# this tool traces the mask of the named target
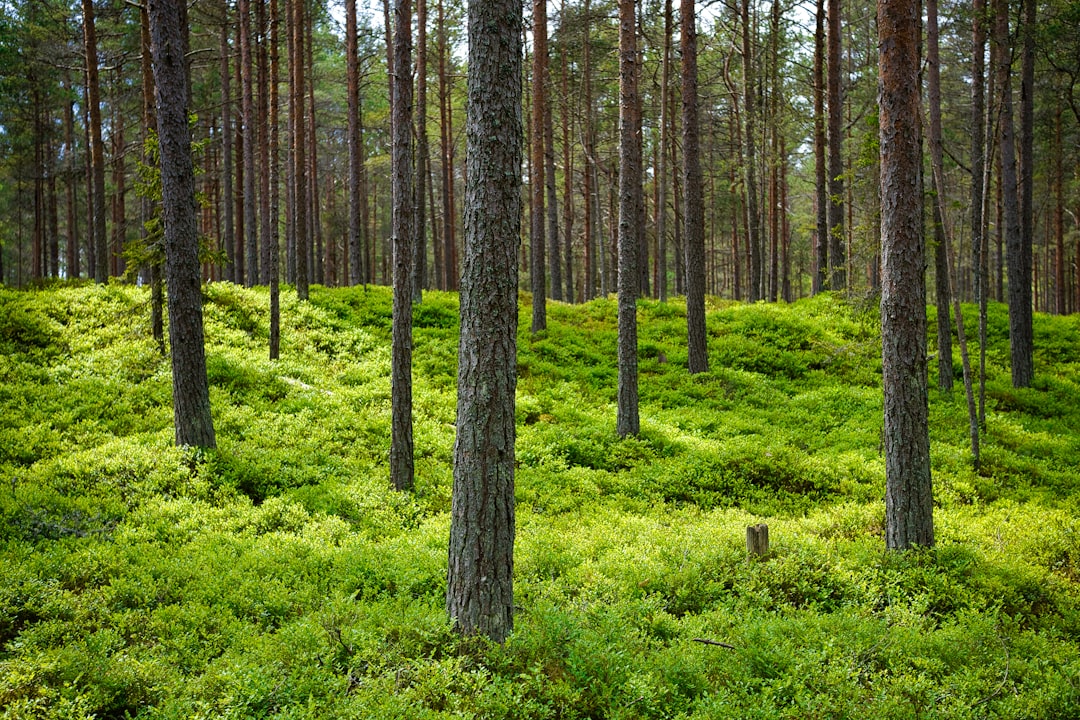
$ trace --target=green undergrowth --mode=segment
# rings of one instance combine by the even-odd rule
[[[1029,390],[1010,387],[1006,308],[991,305],[988,333],[987,426],[979,472],[972,470],[958,351],[955,391],[929,393],[937,546],[932,552],[885,554],[879,325],[876,314],[826,294],[790,305],[708,303],[709,373],[686,372],[685,307],[679,302],[639,302],[641,436],[622,440],[615,436],[616,301],[549,305],[547,331],[528,333],[529,297],[522,295],[518,361],[515,633],[502,647],[456,636],[443,612],[456,402],[457,296],[429,291],[414,312],[415,492],[395,493],[388,484],[391,294],[386,288],[312,289],[309,303],[284,293],[281,360],[268,360],[267,292],[215,282],[204,289],[208,370],[219,449],[203,453],[172,447],[171,368],[150,337],[148,292],[130,286],[61,286],[35,292],[0,291],[0,718],[1069,718],[1080,714],[1080,318],[1036,317],[1036,383]],[[768,522],[772,552],[762,559],[745,556],[745,528]],[[964,307],[968,328],[976,328],[974,308]]]

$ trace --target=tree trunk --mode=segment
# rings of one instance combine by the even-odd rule
[[[881,307],[883,352],[884,422],[883,436],[886,464],[886,547],[897,550],[934,545],[933,506],[929,454],[924,260],[919,199],[916,190],[921,161],[919,149],[918,12],[915,0],[878,0],[879,57],[879,98],[882,222],[882,292]]]
[[[991,126],[985,112],[985,85],[986,11],[985,0],[972,0],[972,50],[971,169],[972,173],[971,214],[973,282],[975,299],[979,307],[979,412],[980,424],[985,416],[986,342],[989,281],[987,270],[989,251],[986,232],[985,211],[988,195],[988,172],[990,165],[986,162]]]
[[[242,282],[242,278],[236,276],[239,265],[235,257],[234,222],[233,211],[233,168],[231,91],[230,87],[231,71],[229,42],[230,26],[228,19],[228,0],[222,0],[221,4],[222,18],[219,41],[219,70],[221,85],[220,101],[222,108],[221,133],[222,141],[222,179],[223,233],[222,244],[225,250],[227,261],[226,275],[232,282]]]
[[[427,283],[427,227],[425,209],[426,184],[428,179],[429,155],[427,132],[427,0],[417,0],[417,42],[416,85],[417,97],[416,108],[417,164],[415,176],[413,259],[412,278],[412,303],[419,304],[422,300],[422,292]]]
[[[300,300],[307,300],[309,296],[309,266],[308,262],[310,238],[308,231],[308,207],[305,190],[307,175],[306,148],[306,128],[304,107],[305,91],[304,52],[305,0],[292,0],[291,52],[290,67],[291,81],[290,93],[293,139],[293,191],[294,219],[293,226],[296,276],[295,280],[297,295]]]
[[[641,143],[638,86],[635,9],[634,0],[619,0],[619,71],[620,81],[619,126],[618,279],[618,385],[617,430],[619,437],[639,434],[636,304],[640,286],[638,259],[640,245],[638,231],[639,205],[643,202],[642,191]]]
[[[1004,234],[1007,251],[1010,340],[1013,387],[1027,387],[1032,380],[1030,344],[1026,341],[1025,327],[1030,327],[1031,297],[1030,251],[1025,254],[1018,200],[1017,177],[1013,115],[1010,53],[1008,47],[1008,34],[1009,10],[1007,0],[995,0],[995,43],[999,46],[997,74],[1001,101],[999,126],[1000,138],[1002,191],[1004,222]]]
[[[531,332],[536,333],[546,329],[545,216],[544,210],[545,172],[544,141],[544,109],[546,105],[546,90],[545,75],[547,48],[546,0],[533,0],[533,35],[531,112],[529,180],[531,229],[530,234],[530,286],[532,294],[532,309]]]
[[[697,39],[694,0],[680,0],[680,37],[682,94],[684,209],[684,233],[688,343],[688,367],[691,374],[708,371],[708,360],[705,315],[704,193],[700,160],[697,65]]]
[[[938,388],[947,393],[953,389],[953,375],[950,306],[949,259],[946,250],[944,219],[941,209],[945,190],[939,183],[943,180],[943,173],[936,172],[943,164],[941,109],[941,87],[939,57],[939,42],[937,26],[937,0],[926,0],[928,24],[927,33],[927,86],[929,110],[929,139],[932,167],[936,169],[932,174],[932,194],[935,199],[932,212],[935,248],[935,291],[937,326],[938,364]]]
[[[349,283],[355,286],[366,280],[361,241],[363,231],[361,213],[361,143],[359,111],[359,64],[357,36],[357,21],[356,0],[345,0],[345,41],[348,107],[348,146],[349,154],[348,203],[349,213],[348,250],[350,261],[350,272]]]
[[[843,136],[842,132],[841,41],[840,0],[828,0],[827,67],[828,119],[828,176],[829,198],[828,207],[829,279],[831,291],[846,289],[846,255],[844,249],[844,210],[843,201],[844,193],[842,151]]]
[[[392,428],[390,458],[391,481],[397,490],[411,490],[414,483],[413,435],[412,420],[412,259],[414,194],[412,164],[412,131],[411,24],[412,16],[410,0],[396,0],[394,7],[393,51],[394,55],[391,107],[392,167],[393,316],[392,321]]]
[[[87,99],[89,119],[90,154],[93,188],[92,198],[93,234],[95,249],[93,272],[95,283],[105,283],[108,278],[108,252],[106,227],[104,146],[102,135],[102,127],[98,70],[97,41],[93,0],[82,0],[84,39],[86,61]]]
[[[743,84],[745,133],[744,137],[745,145],[744,171],[746,199],[747,221],[751,265],[749,298],[751,302],[763,299],[764,295],[763,253],[760,232],[760,210],[758,202],[757,163],[756,112],[756,80],[752,39],[753,20],[750,10],[749,0],[743,0],[741,5]]]
[[[561,128],[563,159],[563,232],[565,251],[565,269],[566,287],[565,298],[567,302],[573,303],[575,299],[573,241],[574,202],[573,197],[573,155],[571,151],[568,42],[565,36],[561,38],[560,52],[561,60],[561,84],[562,88],[561,107]],[[561,7],[560,26],[566,27],[566,7],[565,2]]]
[[[1019,33],[1022,43],[1022,58],[1020,110],[1021,120],[1019,162],[1020,198],[1020,244],[1009,251],[1009,297],[1010,345],[1013,387],[1030,387],[1034,378],[1033,349],[1032,265],[1034,238],[1034,213],[1033,204],[1035,165],[1033,146],[1034,132],[1034,81],[1036,14],[1035,0],[1021,0],[1022,15]]]
[[[259,284],[268,285],[270,281],[270,267],[272,223],[277,221],[271,216],[270,141],[269,123],[273,120],[270,109],[269,94],[270,90],[268,41],[269,33],[266,0],[256,0],[258,33],[257,56],[257,92],[256,132],[258,152],[259,204],[260,223],[259,228]]]
[[[240,36],[241,97],[242,127],[241,141],[244,170],[243,189],[243,207],[245,236],[244,245],[246,254],[245,273],[241,280],[246,287],[252,287],[258,280],[258,259],[256,205],[255,144],[254,129],[255,121],[251,70],[252,72],[250,0],[237,0],[237,8]]]
[[[547,220],[547,237],[549,245],[547,256],[550,264],[551,298],[557,301],[563,301],[558,224],[558,211],[556,189],[554,134],[553,112],[549,94],[545,92],[545,104],[543,116],[544,138],[545,185],[547,196],[546,208]],[[544,63],[544,83],[550,87],[549,61],[545,54]]]
[[[656,181],[658,185],[656,217],[658,278],[657,287],[658,297],[663,303],[668,298],[667,266],[667,209],[668,171],[667,162],[672,120],[668,111],[671,55],[671,39],[673,20],[673,11],[672,0],[664,0],[664,36],[662,48],[662,57],[660,97],[660,143]]]
[[[281,251],[279,239],[279,170],[280,166],[279,107],[278,87],[279,83],[279,0],[269,0],[269,88],[268,103],[270,156],[270,235],[268,239],[270,247],[269,264],[270,323],[269,334],[269,359],[274,360],[280,356],[280,259]]]
[[[81,273],[79,251],[77,204],[77,178],[74,160],[74,101],[73,97],[65,102],[64,128],[66,151],[66,172],[65,185],[67,218],[66,222],[67,240],[65,256],[66,276],[70,279],[78,279]],[[144,42],[143,53],[149,53],[148,26],[143,9]],[[149,71],[150,65],[148,55],[144,66]],[[71,91],[71,83],[69,79],[65,84],[67,90]],[[153,100],[151,91],[150,101],[151,105]]]
[[[467,144],[466,228],[461,298],[461,330],[459,350],[457,425],[448,572],[447,611],[459,632],[466,635],[481,634],[501,644],[513,629],[513,578],[516,354],[517,288],[516,258],[519,241],[521,204],[520,187],[522,157],[521,82],[522,0],[474,0],[468,4],[469,30]]]
[[[215,447],[215,437],[210,408],[205,358],[193,164],[187,114],[188,96],[187,72],[183,42],[178,41],[188,30],[183,21],[184,0],[149,0],[154,75],[157,97],[165,252],[168,289],[169,331],[172,359],[174,415],[177,446]]]
[[[309,230],[309,261],[310,279],[317,284],[325,284],[325,251],[322,231],[318,160],[317,119],[314,93],[315,89],[315,69],[313,45],[313,31],[314,19],[309,13],[304,33],[304,53],[306,57],[307,76],[308,130],[307,136],[308,142],[307,190]]]
[[[1054,198],[1053,227],[1055,243],[1055,297],[1054,310],[1058,315],[1068,314],[1067,301],[1066,267],[1067,260],[1065,252],[1064,208],[1065,204],[1063,163],[1062,158],[1065,152],[1062,136],[1062,106],[1059,98],[1055,110],[1054,139]]]

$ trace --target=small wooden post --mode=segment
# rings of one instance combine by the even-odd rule
[[[764,556],[768,554],[769,546],[768,524],[760,523],[756,525],[748,526],[746,532],[746,543],[747,551],[750,556]]]

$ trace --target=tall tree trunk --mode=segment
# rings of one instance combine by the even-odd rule
[[[469,36],[465,247],[462,278],[457,421],[447,591],[447,613],[463,635],[482,634],[496,642],[503,642],[513,629],[513,582],[516,350],[517,312],[516,258],[519,241],[521,204],[520,187],[522,157],[521,80],[522,0],[474,0],[468,4]]]
[[[364,231],[361,215],[361,145],[363,140],[360,134],[359,65],[357,33],[357,19],[356,0],[346,0],[345,5],[345,41],[348,107],[348,144],[349,156],[348,201],[349,213],[348,250],[350,261],[350,284],[355,286],[366,280],[364,257],[361,246],[361,236]],[[426,0],[419,0],[422,4]]]
[[[828,207],[829,277],[831,290],[841,290],[846,288],[846,254],[844,248],[844,192],[842,150],[843,137],[842,128],[843,112],[841,78],[841,19],[840,0],[828,0],[827,67],[828,117],[828,176],[829,198]]]
[[[815,206],[816,216],[815,255],[816,269],[812,282],[812,291],[815,295],[828,287],[829,252],[828,193],[828,184],[826,166],[826,156],[827,146],[825,130],[825,79],[824,75],[825,53],[825,0],[817,0],[814,61],[813,65],[815,180]]]
[[[90,154],[93,187],[92,202],[95,251],[93,274],[96,283],[106,283],[108,276],[108,252],[106,226],[104,147],[102,136],[102,123],[101,119],[97,41],[93,0],[82,0],[85,55],[86,59],[87,101],[89,118]]]
[[[636,303],[640,290],[638,257],[640,246],[638,231],[639,205],[643,202],[642,191],[641,143],[638,86],[635,9],[635,0],[619,0],[619,74],[620,80],[619,127],[618,292],[618,387],[617,432],[620,437],[639,434]]]
[[[595,245],[596,241],[596,220],[598,200],[593,196],[597,190],[595,186],[595,161],[593,137],[591,39],[591,25],[590,0],[584,0],[583,13],[584,17],[582,47],[582,104],[584,108],[584,127],[582,136],[585,159],[582,176],[584,224],[583,246],[584,244],[585,302],[597,296],[597,282]]]
[[[79,251],[77,204],[77,178],[74,160],[75,155],[74,124],[74,96],[65,102],[64,126],[66,171],[65,184],[67,217],[66,221],[67,239],[65,256],[66,276],[70,279],[78,279],[81,273]],[[149,49],[148,42],[145,42],[143,52],[148,53]],[[71,83],[68,79],[64,84],[70,92]],[[148,33],[144,12],[144,30]],[[145,67],[149,70],[148,58]],[[0,278],[4,277],[0,272]]]
[[[309,268],[311,272],[311,279],[318,284],[325,284],[325,252],[322,229],[319,177],[317,132],[318,128],[315,100],[315,69],[313,45],[313,30],[314,20],[309,6],[309,14],[304,34],[304,52],[308,74],[307,85],[308,118],[309,126],[307,136],[309,149],[308,154],[307,185],[309,232]]]
[[[257,51],[257,92],[256,132],[258,152],[259,204],[259,284],[268,285],[270,281],[270,268],[272,223],[276,221],[271,216],[270,141],[269,123],[273,120],[270,112],[269,93],[269,63],[268,42],[269,32],[266,2],[273,0],[256,0],[258,36]]]
[[[667,162],[672,120],[668,111],[671,55],[671,39],[673,20],[673,11],[672,0],[664,0],[664,37],[662,47],[660,101],[660,145],[658,154],[657,185],[657,216],[656,220],[658,279],[657,288],[658,296],[661,301],[666,301],[668,296],[667,267],[667,207],[668,173]]]
[[[747,224],[749,235],[751,265],[749,298],[751,302],[764,298],[762,244],[760,234],[760,209],[758,203],[758,191],[756,164],[757,141],[755,125],[756,117],[756,79],[752,38],[753,21],[749,0],[741,0],[741,17],[744,111],[745,133],[744,138],[745,144],[744,173],[747,203]]]
[[[879,102],[882,215],[882,288],[881,311],[883,350],[884,422],[883,436],[886,465],[886,546],[897,550],[934,545],[932,487],[929,456],[924,259],[919,200],[916,190],[921,161],[919,149],[918,14],[915,0],[878,0],[879,62]]]
[[[971,199],[971,216],[973,281],[975,300],[979,307],[979,410],[980,423],[984,417],[985,399],[985,375],[987,317],[989,288],[987,275],[989,249],[987,239],[985,213],[988,179],[985,175],[991,166],[986,162],[987,142],[991,131],[985,108],[986,0],[972,0],[972,50],[971,167],[972,174]]]
[[[1033,205],[1035,162],[1033,149],[1034,131],[1034,85],[1036,0],[1022,0],[1022,14],[1019,32],[1022,45],[1022,58],[1020,110],[1021,120],[1019,159],[1020,201],[1020,245],[1010,249],[1008,261],[1009,271],[1009,294],[1010,346],[1013,382],[1015,387],[1029,387],[1034,379],[1033,352],[1032,265],[1034,239],[1034,210]]]
[[[148,0],[159,133],[165,253],[169,300],[169,329],[172,358],[174,414],[176,445],[212,448],[215,442],[206,371],[196,215],[194,172],[187,115],[188,87],[184,42],[176,41],[188,32],[184,20],[184,0]]]
[[[947,393],[953,389],[953,374],[950,305],[949,260],[946,249],[944,217],[941,211],[945,189],[939,184],[943,179],[943,174],[936,171],[943,163],[941,108],[941,88],[937,18],[937,0],[926,0],[928,24],[927,31],[927,84],[929,111],[929,140],[932,167],[936,169],[932,174],[932,194],[935,199],[932,210],[935,250],[935,290],[937,325],[938,365],[938,388]]]
[[[425,197],[430,162],[427,133],[427,0],[417,0],[417,38],[416,87],[417,95],[416,128],[417,142],[414,207],[414,230],[412,284],[412,301],[416,305],[422,301],[422,292],[427,283],[427,226],[425,208]]]
[[[566,289],[565,298],[567,302],[573,303],[575,299],[573,243],[574,204],[573,199],[573,155],[571,151],[568,40],[565,35],[560,39],[561,79],[562,94],[561,101],[561,132],[562,140],[564,181],[563,194],[563,232],[565,251],[565,267]],[[561,6],[560,26],[566,29],[566,3]]]
[[[414,482],[412,407],[412,259],[414,192],[412,166],[412,131],[411,24],[412,16],[410,0],[396,0],[394,5],[393,62],[393,94],[391,99],[392,161],[393,314],[392,331],[392,428],[390,458],[391,481],[397,490],[411,490]]]
[[[237,271],[240,266],[235,257],[233,205],[234,192],[233,192],[232,105],[230,84],[231,74],[230,51],[229,41],[230,27],[228,11],[228,0],[222,0],[221,5],[222,18],[219,40],[219,70],[221,85],[220,101],[222,108],[221,132],[222,142],[222,163],[223,235],[222,242],[227,256],[227,269],[226,276],[233,282],[242,282],[242,278],[237,277]]]
[[[544,147],[544,115],[546,104],[546,92],[545,73],[547,54],[547,35],[546,0],[533,0],[533,18],[532,91],[531,95],[532,107],[530,130],[530,154],[529,173],[531,229],[530,234],[530,284],[532,295],[532,309],[531,332],[536,333],[546,329],[546,301],[544,183],[545,166]]]
[[[683,147],[685,268],[687,283],[688,368],[691,374],[708,371],[708,359],[705,322],[704,192],[700,160],[697,61],[697,39],[694,0],[680,0],[680,40],[681,60]]]
[[[441,254],[443,271],[439,287],[445,290],[457,289],[457,270],[455,240],[454,205],[453,137],[452,130],[451,86],[448,65],[450,59],[444,0],[439,0],[438,11],[439,34],[438,43],[439,100],[440,108],[440,148],[442,172],[441,197],[442,205],[442,241]]]
[[[544,140],[545,185],[547,196],[546,208],[547,218],[547,237],[549,245],[547,256],[550,265],[551,299],[558,301],[563,301],[558,222],[558,211],[556,190],[557,186],[555,168],[554,127],[552,105],[549,93],[545,92],[545,105],[543,114]],[[549,60],[545,55],[544,62],[544,84],[550,86]]]
[[[1055,298],[1054,309],[1057,314],[1063,315],[1068,313],[1066,272],[1065,268],[1067,261],[1065,250],[1064,209],[1065,204],[1064,185],[1063,156],[1065,152],[1062,134],[1062,106],[1059,98],[1055,108],[1054,139],[1054,178],[1053,182],[1054,196],[1053,228],[1055,243]]]
[[[237,0],[237,8],[240,38],[241,102],[241,110],[243,119],[241,140],[244,170],[243,187],[243,208],[245,237],[244,244],[246,255],[245,274],[241,281],[249,288],[258,281],[258,259],[256,205],[255,144],[255,118],[252,82],[251,25],[250,0]]]
[[[280,356],[280,259],[281,253],[279,233],[279,196],[280,148],[279,125],[279,30],[280,26],[279,9],[279,0],[269,0],[269,88],[268,103],[270,158],[270,235],[268,239],[270,247],[269,266],[270,319],[269,338],[269,359],[274,360]]]
[[[309,296],[309,262],[308,206],[305,189],[307,174],[306,149],[306,126],[304,107],[305,91],[304,52],[305,0],[291,0],[292,36],[290,66],[291,81],[290,85],[292,125],[293,192],[294,220],[293,224],[297,295],[300,300],[307,300]]]
[[[1030,252],[1025,257],[1019,208],[1017,207],[1018,195],[1013,114],[1010,53],[1008,49],[1008,0],[995,0],[995,43],[999,45],[997,75],[997,83],[1002,99],[999,119],[1004,226],[1004,233],[1008,256],[1008,283],[1012,379],[1015,387],[1027,387],[1031,381],[1031,362],[1030,347],[1025,340],[1025,323],[1025,317],[1031,318]]]

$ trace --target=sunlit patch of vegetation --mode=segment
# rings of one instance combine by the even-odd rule
[[[309,304],[283,292],[281,361],[267,360],[267,291],[214,282],[204,290],[208,367],[219,449],[200,453],[173,447],[170,368],[150,337],[148,291],[116,284],[0,294],[0,718],[794,718],[1071,717],[1080,705],[1080,391],[1080,319],[1036,316],[1036,384],[1018,391],[1009,383],[1006,310],[990,307],[988,414],[981,469],[972,470],[962,389],[929,395],[938,547],[902,556],[884,553],[879,324],[875,312],[829,294],[787,305],[709,303],[709,373],[688,374],[681,301],[639,303],[642,433],[622,441],[614,435],[616,304],[611,297],[582,305],[550,304],[547,331],[531,336],[525,295],[518,339],[516,630],[503,647],[455,636],[443,611],[455,417],[457,295],[430,291],[414,310],[416,491],[396,494],[388,482],[391,294],[387,288],[312,289]],[[773,546],[767,557],[746,557],[745,527],[767,521]]]

